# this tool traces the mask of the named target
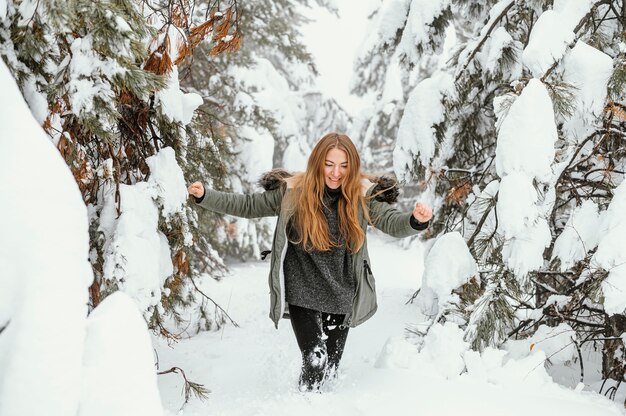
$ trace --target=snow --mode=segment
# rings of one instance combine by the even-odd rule
[[[535,355],[539,351],[546,362],[549,362],[550,366],[566,366],[570,365],[573,359],[578,357],[575,342],[577,339],[576,333],[567,323],[561,323],[554,327],[545,325],[540,325],[533,335],[529,338],[517,340],[510,340],[505,343],[504,347],[508,354],[508,356],[517,360]],[[559,303],[568,297],[551,296],[545,304]],[[588,368],[586,372],[591,372]]]
[[[245,171],[237,176],[231,175],[231,184],[233,192],[240,193],[246,193],[243,180],[251,184],[256,184],[262,175],[272,169],[273,165],[274,145],[274,139],[269,131],[263,128],[255,128],[244,126],[239,129],[240,139],[236,141],[235,151],[238,155],[238,159],[243,166]],[[227,240],[234,241],[237,246],[250,249],[254,258],[260,258],[260,253],[263,249],[264,243],[257,230],[265,226],[271,230],[272,218],[250,220],[246,218],[228,217],[230,225]],[[301,152],[299,151],[293,157],[297,160],[301,158]],[[305,159],[305,165],[292,170],[303,170],[307,164]],[[296,167],[293,164],[285,169],[291,170]],[[299,143],[294,140],[290,144]],[[289,158],[285,154],[283,158]]]
[[[502,255],[508,268],[513,271],[516,276],[520,281],[524,281],[529,272],[538,269],[544,265],[543,250],[550,245],[551,237],[550,230],[547,221],[543,218],[539,218],[533,223],[528,224],[526,230],[520,234],[509,240],[505,241],[502,251]]]
[[[480,41],[479,39],[484,39],[489,29],[494,23],[503,10],[510,6],[514,0],[501,0],[493,5],[489,11],[489,20],[482,28],[479,35],[476,39],[470,40],[460,53],[459,58],[459,64],[458,68],[464,68],[467,64],[469,58],[476,49]],[[503,35],[501,34],[495,36],[501,37]],[[488,42],[492,42],[494,40],[489,40]],[[495,29],[494,33],[499,30]]]
[[[596,129],[598,124],[598,119],[602,116],[606,101],[608,81],[613,71],[613,61],[611,57],[579,40],[576,45],[564,59],[563,64],[564,70],[563,81],[571,85],[575,88],[573,92],[574,97],[573,104],[575,109],[571,117],[566,120],[563,127],[568,139],[575,143],[580,142]]]
[[[553,10],[547,10],[540,15],[535,24],[530,35],[529,42],[522,54],[522,59],[525,66],[530,69],[534,77],[538,78],[542,77],[555,61],[560,61],[564,55],[568,46],[575,38],[574,30],[583,17],[588,13],[595,2],[594,0],[555,0]]]
[[[123,73],[124,69],[116,62],[110,58],[102,59],[97,55],[93,48],[93,40],[91,34],[81,38],[74,39],[71,45],[71,58],[69,66],[70,79],[68,83],[68,88],[70,103],[71,107],[76,114],[83,115],[93,112],[94,104],[94,100],[96,97],[103,102],[113,102],[115,94],[109,83],[101,78],[104,77],[111,79],[115,76]]]
[[[160,287],[169,274],[164,273],[173,269],[170,262],[170,267],[161,273],[160,261],[162,252],[162,244],[167,243],[163,235],[157,230],[158,216],[158,209],[154,203],[147,183],[142,182],[132,186],[120,184],[121,214],[115,223],[114,233],[105,248],[103,274],[103,279],[109,281],[137,301],[139,307],[144,310],[158,303],[161,296]],[[105,198],[106,203],[103,209],[113,211],[115,204],[115,195],[112,188]],[[169,254],[169,246],[165,246]]]
[[[371,51],[388,43],[391,44],[397,35],[397,31],[401,29],[405,24],[409,10],[411,0],[390,0],[386,1],[381,1],[379,8],[376,12],[377,13],[371,26],[377,29],[370,31],[361,45],[359,55],[362,56]]]
[[[391,109],[398,103],[402,102],[404,97],[400,64],[396,59],[392,59],[389,63],[386,69],[384,86],[382,96],[379,103],[383,106],[389,105],[391,106],[384,111],[387,115],[391,113]]]
[[[551,166],[555,153],[554,145],[557,138],[557,132],[552,107],[552,102],[544,85],[538,79],[531,79],[510,107],[507,114],[503,114],[502,99],[495,100],[499,126],[496,153],[496,170],[501,179],[496,207],[498,215],[498,229],[506,239],[502,253],[504,261],[520,280],[524,280],[528,272],[543,266],[543,250],[550,245],[551,235],[546,219],[541,216],[546,214],[534,186],[534,182],[549,182],[553,175]]]
[[[255,91],[248,95],[240,94],[237,98],[237,105],[240,110],[248,114],[258,112],[260,108],[271,113],[277,122],[271,133],[276,135],[286,142],[289,152],[283,154],[279,166],[287,168],[294,165],[290,161],[295,160],[297,166],[299,161],[308,157],[308,141],[319,139],[315,137],[308,137],[309,132],[301,126],[307,123],[307,94],[312,93],[317,94],[317,91],[313,90],[310,82],[303,79],[299,91],[294,91],[285,75],[266,58],[258,58],[254,64],[249,67],[237,67],[230,70],[231,74],[249,91]],[[270,136],[270,132],[257,126],[248,126],[245,131],[248,137],[255,141],[260,140],[259,144],[268,148],[262,150],[263,166],[267,166],[266,156],[273,151],[274,144],[269,142],[270,137],[274,140],[278,139]],[[257,133],[252,133],[253,129],[257,129]],[[260,165],[258,171],[262,170]]]
[[[302,171],[306,169],[308,159],[307,155],[310,154],[310,148],[307,153],[308,146],[300,141],[295,140],[291,140],[283,153],[283,168],[288,171],[295,172]]]
[[[181,341],[172,349],[164,340],[154,339],[162,370],[177,365],[184,368],[189,379],[203,384],[212,391],[207,401],[192,400],[181,408],[184,400],[181,396],[182,379],[176,375],[161,375],[158,381],[167,415],[203,416],[302,415],[338,414],[352,416],[400,415],[415,409],[421,414],[434,415],[467,414],[521,416],[530,414],[544,416],[566,413],[570,416],[621,415],[620,405],[594,393],[566,388],[554,383],[544,367],[546,354],[538,349],[531,351],[526,340],[526,355],[515,359],[508,351],[488,349],[481,353],[469,350],[458,327],[451,323],[437,324],[426,338],[421,352],[405,335],[405,324],[423,321],[417,305],[405,303],[419,285],[421,245],[415,244],[405,250],[399,249],[395,240],[370,234],[369,249],[378,292],[379,310],[370,320],[350,332],[337,380],[325,386],[321,394],[299,393],[297,385],[300,363],[300,354],[290,326],[282,324],[277,331],[267,316],[267,283],[268,263],[257,262],[232,265],[232,275],[220,282],[203,279],[202,284],[239,324],[241,328],[225,327],[221,332],[205,333]]]
[[[180,88],[178,76],[178,67],[173,65],[173,69],[169,75],[167,87],[156,92],[157,103],[160,103],[161,111],[167,118],[173,122],[179,122],[185,125],[190,123],[194,115],[195,110],[203,103],[202,97],[195,93],[184,93]]]
[[[18,12],[22,18],[19,21],[17,26],[22,27],[29,25],[32,21],[32,19],[37,10],[39,2],[35,0],[26,0],[19,3]]]
[[[304,105],[296,94],[292,92],[286,78],[283,77],[268,59],[259,58],[253,67],[242,67],[232,70],[233,75],[245,85],[247,89],[255,91],[252,95],[257,105],[267,110],[272,112],[274,117],[277,121],[277,129],[283,137],[300,137],[300,120],[304,119]]]
[[[245,179],[251,183],[255,183],[260,178],[262,174],[272,169],[273,165],[274,144],[274,140],[270,133],[264,129],[245,126],[240,129],[240,135],[243,140],[238,140],[237,145],[236,152],[238,152],[238,158],[246,167],[247,171],[247,175]]]
[[[34,117],[39,124],[42,125],[48,114],[48,106],[46,98],[42,93],[38,91],[34,77],[30,77],[24,84],[24,97]]]
[[[522,171],[532,179],[536,179],[544,182],[552,175],[551,164],[554,159],[554,144],[557,138],[557,130],[553,115],[552,102],[545,86],[538,79],[531,79],[520,95],[511,106],[508,113],[502,121],[499,129],[496,153],[496,165],[497,173],[501,177],[516,171]]]
[[[102,210],[100,228],[107,238],[108,244],[104,248],[104,279],[114,284],[136,301],[139,308],[149,315],[149,308],[158,304],[161,298],[161,289],[165,281],[173,272],[170,249],[166,236],[158,229],[159,205],[165,218],[169,220],[175,215],[182,212],[187,199],[186,185],[182,171],[176,162],[172,148],[163,148],[158,154],[146,160],[152,172],[148,182],[141,182],[134,185],[120,184],[120,216],[117,216],[114,187],[110,186],[105,192],[105,204]],[[185,244],[192,244],[191,236],[188,232],[185,236]]]
[[[521,50],[521,44],[513,39],[504,27],[498,27],[492,32],[482,48],[476,55],[482,66],[488,73],[495,74],[499,71],[503,71],[504,67],[501,60],[504,48],[511,48],[516,51]],[[516,79],[522,76],[522,65],[515,63],[511,69],[504,72],[504,79]]]
[[[390,369],[399,368],[408,370],[418,366],[426,370],[437,378],[456,379],[464,372],[466,365],[464,358],[469,349],[469,343],[463,340],[464,332],[455,324],[450,321],[443,324],[437,323],[431,327],[426,336],[421,351],[405,337],[390,337],[385,344],[375,364],[375,368],[386,368]]]
[[[571,360],[576,353],[576,348],[574,342],[576,335],[575,331],[566,323],[561,323],[555,327],[551,327],[544,325],[540,326],[530,339],[533,350],[539,350],[544,352],[546,357],[553,364],[564,363]]]
[[[84,368],[81,387],[81,396],[79,416],[132,416],[142,414],[158,416],[163,414],[154,366],[152,344],[145,320],[131,299],[122,292],[118,291],[105,299],[90,315],[88,321],[83,364]]]
[[[425,50],[431,49],[429,43],[431,36],[431,26],[434,20],[441,16],[450,6],[450,0],[412,0],[411,2],[406,24],[402,32],[402,36],[396,50],[400,56],[405,56],[411,62],[416,63],[419,59],[418,48]]]
[[[150,169],[150,176],[147,183],[156,191],[156,198],[161,208],[161,213],[169,222],[176,213],[182,213],[187,202],[188,196],[186,182],[182,170],[178,164],[176,159],[174,150],[169,147],[161,149],[157,154],[147,158],[146,162]]]
[[[609,272],[608,276],[602,283],[602,289],[604,296],[604,303],[605,311],[610,315],[618,313],[623,313],[626,309],[626,267],[626,246],[623,241],[626,234],[626,181],[623,181],[614,191],[613,198],[601,221],[601,237],[597,250],[592,259],[592,265],[597,266]]]
[[[465,363],[463,357],[464,353],[469,350],[469,344],[463,340],[464,332],[455,324],[449,321],[442,325],[438,323],[432,326],[429,330],[425,338],[423,347],[420,355],[424,357],[430,366],[431,364],[439,375],[449,379],[457,378],[465,368]]]
[[[373,235],[369,243],[379,294],[379,312],[363,326],[352,329],[338,379],[325,386],[321,395],[301,394],[296,386],[301,359],[289,324],[276,329],[267,318],[267,263],[235,264],[231,276],[219,283],[207,276],[197,282],[242,325],[183,339],[175,348],[154,337],[155,355],[146,327],[145,316],[160,301],[163,283],[173,270],[167,237],[156,227],[160,219],[169,222],[184,214],[187,197],[184,178],[172,149],[166,148],[147,160],[151,173],[149,181],[121,187],[120,216],[112,187],[103,190],[100,230],[110,242],[105,248],[105,279],[121,290],[106,298],[87,318],[87,290],[92,278],[88,257],[88,215],[69,169],[39,126],[49,111],[34,77],[24,82],[26,105],[4,65],[0,62],[0,86],[5,98],[0,115],[0,230],[0,414],[99,415],[163,414],[162,399],[168,415],[332,414],[359,415],[405,414],[414,408],[427,415],[470,414],[493,415],[623,415],[618,406],[580,385],[574,391],[554,383],[545,364],[568,366],[576,354],[569,325],[541,326],[531,338],[508,343],[505,350],[488,348],[481,352],[469,350],[467,332],[452,321],[432,323],[432,315],[459,298],[451,292],[477,274],[477,267],[460,233],[445,234],[435,241],[424,264],[424,246],[414,240],[402,251],[396,241]],[[542,253],[551,238],[545,215],[554,200],[554,188],[540,194],[534,187],[550,186],[560,166],[553,165],[556,130],[550,97],[538,79],[531,79],[519,97],[497,97],[494,102],[498,116],[497,172],[501,179],[474,191],[478,198],[498,197],[498,204],[489,215],[483,231],[498,224],[500,234],[506,237],[502,254],[509,268],[521,277],[544,264]],[[612,65],[610,57],[581,42],[568,52],[575,26],[594,2],[557,0],[536,22],[523,62],[538,77],[561,58],[564,80],[576,86],[574,115],[563,122],[567,140],[577,142],[594,127],[606,101],[606,84]],[[622,239],[626,229],[626,191],[622,182],[606,212],[589,200],[573,210],[552,254],[566,271],[597,246],[591,267],[606,269],[608,276],[602,284],[604,308],[610,314],[626,310],[626,253]],[[303,98],[268,59],[254,68],[240,68],[236,74],[255,94],[239,94],[236,105],[250,114],[259,106],[277,115],[279,133],[288,140],[283,167],[301,171],[311,150],[301,124],[308,111]],[[431,165],[437,149],[434,126],[445,121],[443,103],[454,91],[453,78],[439,72],[412,89],[400,125],[393,166],[401,179],[410,180],[415,156],[425,166]],[[378,5],[376,30],[371,31],[363,50],[372,51],[393,39],[409,17],[400,48],[410,57],[426,37],[426,25],[450,1],[388,0],[368,3],[351,17],[362,19]],[[96,98],[108,101],[114,92],[100,79],[122,73],[117,64],[94,55],[89,35],[73,42],[67,96],[76,113],[91,113]],[[322,66],[328,80],[325,90],[347,91],[350,68],[351,53],[342,53],[337,45],[356,41],[362,34],[337,20],[328,20],[317,45],[337,53]],[[247,125],[238,151],[250,181],[272,166],[274,140],[270,132]],[[175,67],[166,89],[157,94],[157,104],[171,121],[188,125],[203,98],[181,91]],[[404,73],[395,55],[390,61],[378,107],[396,124],[407,84],[413,86],[419,71]],[[496,71],[504,47],[522,48],[502,27],[495,29],[475,58],[489,73]],[[194,399],[181,410],[181,380],[178,375],[155,376],[154,361],[164,369],[181,365],[191,379],[212,389],[208,403]],[[237,223],[239,245],[256,244],[256,225],[246,220]],[[23,24],[28,24],[38,2],[19,2]],[[430,329],[419,343],[405,330],[427,323]],[[97,169],[100,176],[112,178],[113,160],[104,161]],[[503,0],[490,9],[490,22],[512,1]],[[130,30],[126,21],[108,12],[120,32]],[[425,268],[419,302],[405,304],[419,286]],[[551,296],[546,303],[561,305],[569,301],[568,296]],[[521,77],[521,66],[514,65],[507,76]],[[178,37],[171,35],[170,46],[176,57]],[[7,1],[0,0],[0,20],[6,15]],[[463,56],[477,44],[469,42]],[[498,290],[495,283],[486,292]],[[186,233],[185,244],[193,243]]]
[[[412,173],[413,157],[418,155],[421,163],[428,166],[435,153],[435,146],[437,142],[434,126],[444,121],[444,108],[442,102],[444,98],[451,95],[454,90],[454,84],[451,76],[443,72],[439,72],[422,81],[411,91],[399,125],[395,148],[393,154],[393,160],[394,172],[400,180],[410,180]]]
[[[423,314],[429,316],[435,315],[449,299],[453,290],[468,282],[473,277],[479,279],[477,266],[463,238],[459,232],[451,232],[442,235],[435,241],[426,258],[425,269],[420,295],[418,299]]]
[[[563,230],[556,240],[553,248],[552,259],[559,258],[561,263],[560,270],[565,271],[584,258],[588,252],[596,247],[599,239],[598,230],[600,225],[599,220],[598,206],[592,200],[585,200],[581,205],[573,210]]]
[[[0,414],[5,415],[93,416],[104,415],[135,415],[141,409],[155,415],[162,414],[153,365],[152,348],[145,322],[134,304],[120,292],[106,299],[87,317],[88,288],[93,278],[92,269],[88,260],[89,242],[87,210],[71,172],[57,150],[31,114],[5,64],[0,60],[0,86],[6,100],[0,112],[0,193],[6,197],[0,207],[0,315]]]
[[[469,350],[464,353],[464,359],[468,373],[473,375],[479,379],[486,382],[497,382],[497,377],[493,376],[500,368],[501,370],[504,358],[507,354],[507,351],[487,347],[482,353],[473,350]]]
[[[129,25],[122,17],[118,15],[119,16],[115,16],[115,22],[117,27],[120,32],[129,32],[132,30]]]
[[[497,201],[499,225],[506,239],[510,239],[515,237],[524,233],[527,225],[536,221],[539,215],[537,205],[538,196],[531,179],[523,172],[513,172],[504,176],[501,181]]]
[[[80,387],[80,373],[87,306],[87,288],[92,279],[91,267],[87,259],[89,244],[87,228],[87,212],[76,184],[65,162],[32,116],[4,62],[0,60],[0,89],[3,93],[3,102],[0,114],[0,192],[2,199],[0,210],[0,308],[0,360],[0,415],[25,415],[44,414],[58,416],[76,413]]]
[[[409,342],[402,336],[393,336],[388,338],[376,360],[374,367],[382,369],[408,369],[412,366],[411,359],[414,356],[415,346]]]

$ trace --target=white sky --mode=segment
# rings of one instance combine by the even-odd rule
[[[351,115],[355,115],[361,105],[358,97],[352,96],[349,92],[355,56],[360,47],[367,24],[367,16],[379,0],[342,0],[338,2],[339,16],[333,14],[325,9],[317,7],[303,10],[303,14],[314,21],[302,28],[304,42],[314,57],[320,76],[320,87],[322,91],[335,98],[340,105]]]

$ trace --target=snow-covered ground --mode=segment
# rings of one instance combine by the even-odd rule
[[[300,360],[299,352],[288,321],[283,321],[277,331],[268,317],[267,277],[269,265],[266,261],[232,265],[232,275],[218,283],[206,278],[206,287],[215,299],[241,327],[226,326],[220,332],[204,333],[181,341],[171,348],[163,339],[154,339],[161,371],[176,365],[183,368],[190,380],[204,384],[211,392],[207,401],[193,399],[183,407],[182,377],[172,374],[159,376],[159,386],[166,414],[191,416],[200,415],[378,415],[420,414],[425,415],[539,415],[598,416],[623,414],[618,405],[594,393],[566,388],[552,382],[542,366],[543,354],[538,353],[524,360],[512,360],[498,367],[492,357],[474,355],[472,371],[463,375],[451,375],[448,358],[455,352],[446,350],[449,338],[435,339],[421,353],[404,338],[406,325],[422,321],[417,305],[406,303],[419,285],[423,266],[423,248],[417,243],[406,249],[399,248],[396,241],[382,236],[370,235],[370,253],[377,282],[379,310],[373,318],[350,332],[338,380],[325,388],[323,393],[300,393],[297,388]]]

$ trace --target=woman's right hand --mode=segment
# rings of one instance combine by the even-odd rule
[[[205,190],[203,184],[200,182],[195,182],[188,186],[188,193],[193,196],[197,198],[201,198],[205,195]]]

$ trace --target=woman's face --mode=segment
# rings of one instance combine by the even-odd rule
[[[325,184],[332,189],[336,189],[340,187],[344,178],[345,178],[348,173],[348,164],[346,152],[337,148],[334,148],[329,150],[325,159],[324,172]]]

